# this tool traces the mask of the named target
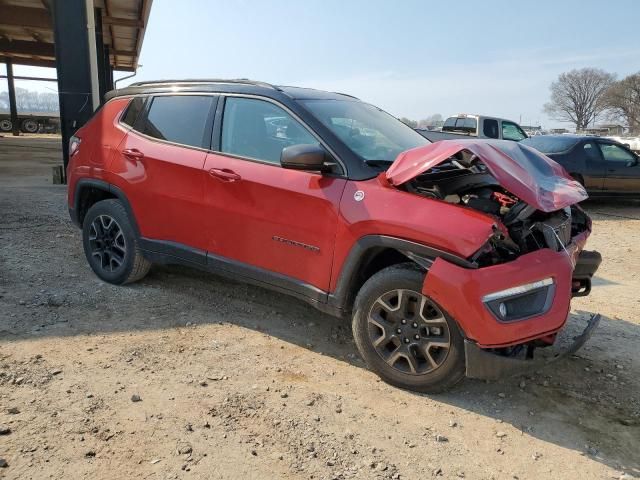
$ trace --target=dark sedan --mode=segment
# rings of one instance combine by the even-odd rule
[[[639,157],[625,146],[612,140],[591,136],[565,135],[543,135],[524,139],[522,143],[534,148],[548,156],[560,164],[577,180],[584,185],[591,196],[629,196],[638,197],[640,193],[640,166]]]

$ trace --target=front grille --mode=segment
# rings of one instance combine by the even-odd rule
[[[542,222],[539,222],[538,225],[543,234],[546,243],[548,247],[556,251],[562,251],[571,241],[571,230],[572,222],[570,210],[566,210],[557,213]]]

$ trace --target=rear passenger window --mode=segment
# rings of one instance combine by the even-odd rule
[[[597,148],[593,142],[586,142],[583,147],[585,154],[589,160],[595,161],[599,161],[600,159],[600,155],[597,149]]]
[[[286,147],[299,144],[318,144],[317,139],[307,131],[305,127],[280,107],[266,101],[244,98],[228,97],[225,102],[222,130],[221,151],[231,154],[265,161],[279,165],[282,150]]]
[[[207,127],[207,120],[209,116],[213,100],[213,96],[202,96],[181,95],[177,96],[159,96],[153,98],[142,133],[152,137],[180,144],[197,147],[208,146],[208,141],[204,138]]]
[[[135,97],[129,104],[125,113],[122,119],[122,123],[133,127],[144,105],[144,98],[140,97]]]

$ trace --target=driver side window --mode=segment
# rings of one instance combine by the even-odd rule
[[[624,163],[633,162],[635,163],[636,158],[629,152],[623,148],[617,145],[613,144],[599,144],[600,149],[605,160],[609,162],[619,162]]]
[[[318,144],[317,139],[301,124],[283,109],[270,102],[251,98],[233,97],[227,97],[225,103],[222,128],[221,152],[263,161],[275,164],[280,164],[281,153],[284,148],[292,145],[305,144]]]
[[[504,140],[520,141],[526,138],[526,135],[519,126],[512,122],[504,121],[502,123],[502,136]]]

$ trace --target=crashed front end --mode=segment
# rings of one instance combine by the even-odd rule
[[[464,333],[468,376],[478,378],[495,378],[535,364],[533,353],[536,348],[552,345],[568,319],[571,297],[589,295],[592,277],[601,262],[600,253],[583,250],[591,229],[591,219],[577,204],[588,197],[583,187],[569,176],[559,164],[534,150],[514,142],[464,140],[440,142],[402,153],[386,173],[387,181],[399,188],[415,194],[483,212],[494,220],[493,232],[482,247],[467,260],[476,268],[466,268],[438,257],[428,269],[422,291],[442,306],[456,319]],[[573,351],[586,340],[597,324],[600,316],[593,316],[584,332],[569,350]]]

